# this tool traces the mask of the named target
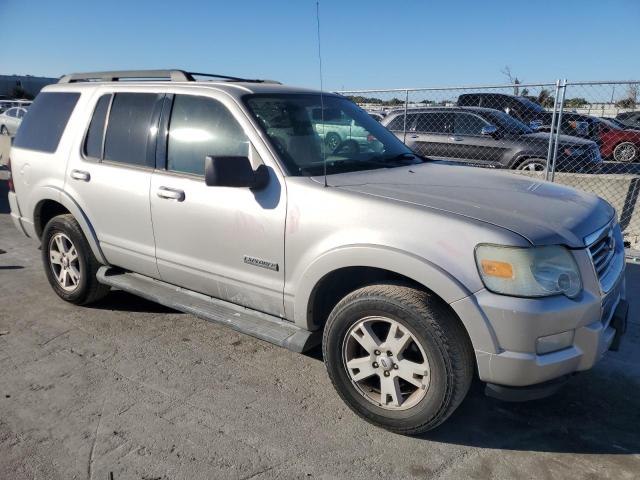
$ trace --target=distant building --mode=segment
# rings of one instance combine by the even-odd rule
[[[38,77],[32,76],[4,75],[0,75],[0,99],[7,98],[13,98],[16,90],[22,89],[27,94],[33,97],[37,95],[44,86],[58,82],[57,78]]]

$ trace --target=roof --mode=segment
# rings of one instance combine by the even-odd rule
[[[435,106],[433,107],[427,107],[411,108],[407,109],[407,114],[419,113],[442,112],[442,111],[447,112],[464,111],[480,113],[485,113],[494,114],[501,111],[498,110],[484,107],[462,106],[463,107],[455,106]],[[404,109],[391,110],[387,115],[387,117],[394,115],[400,114],[404,115]]]

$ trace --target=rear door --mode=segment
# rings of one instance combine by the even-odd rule
[[[449,159],[453,157],[453,152],[450,147],[450,139],[453,129],[453,114],[448,112],[435,112],[425,112],[417,114],[417,119],[411,130],[407,135],[407,145],[420,155],[438,158],[444,158]]]
[[[158,278],[155,256],[155,248],[149,203],[149,192],[151,177],[155,163],[155,149],[158,121],[162,104],[163,94],[140,91],[117,91],[113,93],[98,90],[92,100],[86,122],[89,126],[80,141],[79,148],[73,149],[67,170],[65,188],[79,204],[88,217],[95,231],[106,259],[110,264]]]

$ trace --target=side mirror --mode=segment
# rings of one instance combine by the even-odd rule
[[[488,136],[492,136],[496,134],[498,130],[496,126],[492,125],[487,125],[482,127],[481,131],[481,135]]]
[[[205,161],[205,182],[207,186],[241,187],[242,188],[259,189],[263,188],[267,185],[269,178],[268,168],[262,163],[255,171],[252,167],[249,158],[241,156],[206,156]]]

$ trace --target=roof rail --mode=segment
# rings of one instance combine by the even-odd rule
[[[203,77],[218,78],[226,81],[237,82],[274,83],[281,83],[270,80],[248,79],[224,75],[183,71],[183,70],[174,69],[172,70],[141,70],[113,71],[77,73],[62,76],[57,83],[69,83],[99,81],[102,82],[111,82],[129,79],[133,80],[137,79],[152,80],[167,80],[173,82],[189,82],[196,81],[196,76]]]

